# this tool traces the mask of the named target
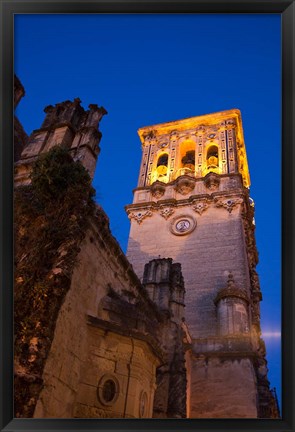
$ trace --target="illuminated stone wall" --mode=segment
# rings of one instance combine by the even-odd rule
[[[138,130],[143,152],[139,176],[138,186],[135,190],[133,203],[125,207],[131,223],[127,254],[138,276],[142,279],[144,263],[149,259],[170,257],[181,264],[186,288],[185,303],[185,319],[191,340],[186,356],[186,364],[188,385],[187,416],[193,418],[248,418],[276,416],[271,408],[265,410],[266,405],[272,406],[272,398],[268,383],[264,344],[261,339],[259,302],[261,298],[258,276],[255,269],[258,259],[254,234],[254,204],[249,195],[250,181],[240,112],[236,109],[142,128]]]
[[[109,231],[107,217],[100,208],[80,247],[80,252],[76,260],[69,290],[58,314],[53,340],[42,377],[43,385],[34,414],[34,418],[111,418],[186,417],[186,378],[183,339],[184,335],[182,317],[184,289],[180,266],[170,260],[158,260],[157,265],[166,268],[162,278],[158,276],[146,282],[146,290],[140,282],[119,246]],[[166,296],[165,308],[160,300],[151,301],[148,292],[152,289],[158,293],[157,298],[161,299]],[[182,308],[176,311],[181,300]],[[153,263],[149,263],[146,268],[153,267]],[[166,284],[166,291],[163,286],[163,279]]]
[[[44,386],[36,406],[34,417],[48,418],[85,417],[138,417],[140,393],[145,389],[147,401],[143,417],[152,416],[153,400],[156,377],[156,368],[159,364],[161,356],[152,349],[152,342],[140,338],[142,331],[131,332],[126,317],[125,326],[115,324],[116,314],[112,307],[116,301],[116,296],[125,291],[131,296],[138,296],[139,282],[117,243],[108,230],[106,217],[102,211],[100,219],[95,220],[85,239],[81,245],[81,251],[78,256],[71,282],[71,286],[59,313],[51,349],[43,373]],[[99,399],[98,390],[99,384],[106,375],[118,382],[118,394],[114,403],[105,404]],[[114,294],[114,298],[109,298],[110,304],[107,308],[106,297],[111,290]],[[135,314],[132,309],[129,319]],[[128,398],[128,406],[124,404]]]
[[[216,310],[214,299],[220,289],[226,285],[229,271],[233,273],[236,282],[249,292],[250,286],[245,245],[241,240],[244,234],[241,214],[243,193],[241,187],[226,197],[217,192],[211,195],[207,192],[202,180],[198,180],[195,187],[201,189],[202,198],[189,201],[177,192],[175,198],[165,198],[174,192],[172,185],[167,185],[167,192],[158,203],[152,202],[148,210],[144,206],[140,211],[134,207],[129,207],[131,218],[131,227],[127,255],[139,277],[142,277],[144,265],[147,261],[160,255],[162,258],[169,257],[182,264],[182,269],[185,281],[186,293],[186,303],[185,314],[191,333],[194,337],[205,337],[217,334],[216,319]],[[177,222],[183,220],[189,220],[193,229],[187,234],[178,233],[176,229]],[[234,204],[228,209],[219,203],[230,200]],[[221,182],[221,188],[228,183],[229,178]],[[240,183],[240,177],[235,177],[233,181]],[[173,200],[182,200],[180,206]],[[149,212],[141,221],[139,214],[144,215]],[[138,195],[145,193],[141,190]]]
[[[239,173],[243,176],[243,185],[249,188],[250,182],[240,111],[235,109],[221,112],[140,128],[138,132],[142,145],[143,153],[138,182],[138,187],[150,186],[157,180],[168,183],[183,175],[189,175],[197,178],[204,177],[210,172],[214,172],[218,174]]]
[[[16,355],[15,362],[17,417],[54,418],[109,418],[186,417],[186,374],[184,360],[183,328],[184,288],[180,265],[169,260],[146,263],[147,274],[151,275],[143,286],[110,231],[108,218],[98,205],[94,211],[87,214],[78,236],[60,244],[57,250],[51,249],[52,269],[47,261],[44,279],[38,280],[40,287],[47,286],[49,295],[44,290],[44,306],[37,325],[42,327],[37,337],[28,337],[29,346],[21,359]],[[40,154],[47,153],[53,146],[60,145],[67,147],[74,160],[80,160],[93,177],[101,134],[98,130],[98,123],[106,111],[96,105],[90,105],[87,112],[80,106],[80,100],[76,99],[45,108],[46,116],[41,128],[33,132],[23,147],[16,141],[20,156],[15,165],[15,187],[29,184],[31,166]],[[36,248],[36,236],[27,234],[24,238],[22,228],[18,225],[22,245],[28,250]],[[32,303],[30,311],[33,315],[40,299],[34,297],[34,286],[29,286]],[[65,199],[64,213],[74,225],[77,217],[70,213]],[[16,105],[23,94],[23,87],[16,86],[15,100]],[[35,375],[31,374],[30,361],[35,361]],[[67,229],[59,227],[58,218],[54,226],[56,231]],[[155,265],[164,270],[153,275]],[[55,313],[48,313],[47,303]],[[41,335],[46,339],[46,351]],[[24,278],[20,277],[17,283],[22,284]]]

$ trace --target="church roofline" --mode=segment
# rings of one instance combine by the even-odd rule
[[[183,118],[185,119],[176,120],[142,127],[138,129],[138,134],[142,142],[144,142],[144,135],[149,134],[152,130],[156,130],[160,134],[165,134],[177,129],[178,130],[183,130],[200,125],[209,125],[222,120],[223,119],[231,117],[235,117],[241,121],[241,111],[236,108],[233,109],[206,114],[198,116]]]

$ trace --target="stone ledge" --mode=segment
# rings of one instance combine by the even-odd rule
[[[87,315],[88,320],[87,324],[102,330],[114,332],[115,334],[119,334],[126,337],[133,337],[133,338],[147,343],[153,352],[157,357],[160,361],[160,363],[165,363],[166,357],[164,353],[157,342],[153,337],[148,334],[145,334],[137,330],[128,328],[127,331],[124,327],[113,322],[108,321],[89,315]]]

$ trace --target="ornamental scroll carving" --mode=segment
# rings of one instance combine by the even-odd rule
[[[144,219],[153,215],[152,211],[148,210],[145,211],[132,211],[128,213],[128,217],[131,221],[131,219],[135,219],[139,225],[140,224],[141,224]]]
[[[230,214],[234,208],[235,207],[243,202],[243,199],[241,198],[229,198],[224,200],[216,198],[215,199],[215,206],[218,207],[222,207],[226,209]]]

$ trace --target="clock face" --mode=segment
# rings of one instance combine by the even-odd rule
[[[178,221],[176,225],[176,230],[181,233],[183,233],[189,230],[190,226],[190,221],[187,219],[182,219]]]
[[[189,234],[190,233],[196,228],[196,219],[189,215],[182,215],[184,216],[179,216],[173,219],[170,223],[170,230],[172,234],[180,236]]]

